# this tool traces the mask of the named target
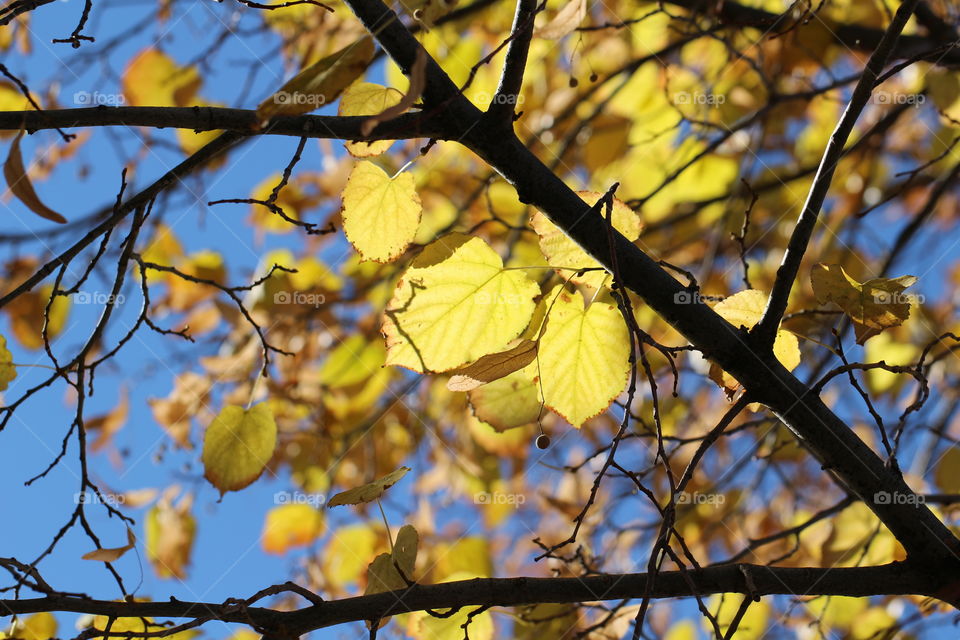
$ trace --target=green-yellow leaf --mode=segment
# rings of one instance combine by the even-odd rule
[[[375,558],[368,568],[366,589],[363,594],[367,595],[406,588],[409,581],[413,581],[414,577],[413,573],[418,550],[419,536],[415,528],[411,525],[404,525],[398,532],[392,553],[382,553]],[[397,567],[403,572],[398,572]]]
[[[367,503],[380,498],[386,490],[391,487],[410,471],[409,467],[404,466],[372,482],[337,494],[330,499],[327,505],[329,507]]]
[[[951,446],[944,454],[936,465],[934,473],[934,478],[938,486],[946,493],[953,494],[960,493],[960,447]]]
[[[115,548],[103,548],[94,550],[83,555],[81,559],[107,562],[114,562],[122,556],[128,551],[133,548],[136,543],[136,538],[131,528],[127,526],[127,537],[128,543],[123,546]]]
[[[528,424],[537,420],[541,409],[539,391],[534,379],[537,365],[533,364],[507,376],[491,382],[469,392],[468,397],[475,416],[498,431],[503,431]]]
[[[540,292],[539,287],[522,270],[504,270],[501,258],[483,239],[460,234],[450,234],[435,241],[421,252],[403,275],[386,310],[383,326],[388,351],[387,364],[402,366],[418,372],[441,372],[450,370],[494,352],[501,351],[527,327],[535,308],[534,299]]]
[[[547,296],[547,302],[556,300],[549,309],[547,327],[540,341],[539,366],[544,399],[547,406],[578,429],[588,419],[604,411],[625,387],[629,371],[629,335],[621,313],[614,304],[598,300],[587,307],[580,292],[567,292],[559,285]]]
[[[754,288],[736,293],[713,306],[714,311],[735,327],[752,328],[761,318],[767,302],[768,295]],[[780,329],[777,333],[773,348],[774,354],[783,366],[790,370],[794,369],[800,362],[800,354],[798,340],[793,333]],[[740,383],[714,363],[710,370],[710,377],[722,387],[730,392],[738,388]]]
[[[372,116],[380,114],[389,108],[399,104],[404,94],[399,90],[373,83],[363,82],[357,82],[346,90],[340,100],[338,110],[340,116]],[[348,152],[355,157],[370,157],[382,154],[393,144],[394,140],[379,140],[371,142],[346,142],[345,146]]]
[[[469,391],[489,382],[502,378],[526,366],[535,359],[537,352],[537,343],[531,340],[523,340],[511,349],[501,352],[486,355],[466,367],[457,369],[447,383],[447,388],[453,391]]]
[[[571,276],[571,281],[578,284],[585,284],[594,288],[599,288],[608,274],[597,261],[591,257],[542,213],[538,211],[531,217],[531,225],[538,235],[540,248],[547,261],[564,279]],[[620,200],[614,199],[611,218],[613,227],[631,241],[636,240],[642,227],[639,215]],[[582,191],[577,194],[586,202],[591,205],[599,201],[603,194],[589,191]],[[573,270],[588,269],[597,269],[577,275]],[[605,208],[601,208],[601,215],[605,215]]]
[[[260,403],[248,409],[237,406],[227,406],[220,412],[207,429],[204,440],[202,456],[206,478],[222,493],[239,490],[249,485],[258,478],[273,455],[277,440],[277,427],[272,413],[267,403]]]
[[[912,300],[902,292],[918,280],[915,276],[903,276],[896,278],[875,278],[861,283],[850,277],[840,265],[817,264],[812,270],[811,283],[818,301],[822,304],[833,301],[854,321],[873,331],[861,331],[864,336],[869,337],[884,329],[900,325],[909,317]],[[857,341],[862,343],[866,338]]]
[[[421,203],[415,188],[413,174],[406,172],[392,178],[376,165],[368,161],[361,161],[354,168],[342,193],[343,209],[342,214],[344,231],[348,239],[364,259],[380,262],[389,262],[400,256],[414,238],[421,216]]]
[[[759,640],[766,635],[770,611],[770,604],[766,601],[762,600],[758,602],[752,603],[740,621],[734,636],[738,640]],[[716,617],[722,632],[726,632],[736,615],[742,601],[747,596],[733,593],[727,593],[714,596],[710,599],[708,607]],[[713,633],[713,627],[705,620],[701,620],[702,627],[709,633]]]
[[[365,36],[311,65],[292,78],[270,97],[258,106],[257,115],[262,121],[278,115],[298,115],[310,112],[326,104],[330,104],[353,82],[364,73],[374,56],[375,48],[371,37]]]
[[[330,388],[340,388],[354,385],[367,379],[383,367],[385,359],[385,348],[380,340],[369,341],[362,335],[356,334],[347,338],[331,352],[320,369],[318,375],[320,382]]]
[[[6,390],[9,384],[17,375],[16,367],[13,363],[12,355],[6,345],[6,338],[0,335],[0,391]]]

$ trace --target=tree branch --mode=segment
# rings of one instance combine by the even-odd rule
[[[760,321],[756,324],[751,333],[756,340],[756,347],[764,351],[771,350],[779,325],[787,306],[789,295],[796,278],[838,163],[843,155],[844,146],[855,124],[871,95],[876,82],[896,44],[902,30],[911,16],[918,0],[905,0],[900,6],[879,44],[869,59],[860,78],[855,86],[849,102],[828,142],[806,200],[779,267],[769,300]]]
[[[18,130],[23,127],[30,131],[88,126],[138,126],[158,128],[170,127],[197,131],[224,130],[247,136],[276,135],[361,141],[430,138],[444,139],[444,130],[437,126],[436,120],[421,112],[408,113],[380,124],[367,134],[362,133],[362,125],[370,118],[365,116],[328,116],[306,115],[293,117],[277,116],[261,127],[256,111],[215,107],[98,107],[36,111],[0,111],[0,130]]]
[[[927,574],[903,562],[871,567],[837,568],[794,568],[747,564],[732,564],[695,570],[660,572],[651,590],[645,573],[557,578],[526,577],[473,579],[429,585],[415,585],[403,590],[327,601],[295,611],[280,611],[258,607],[240,607],[235,601],[221,604],[177,601],[159,602],[121,602],[89,599],[77,596],[55,595],[32,599],[0,600],[0,615],[10,615],[49,611],[69,612],[116,617],[198,618],[250,624],[269,630],[283,630],[292,636],[320,628],[357,621],[374,620],[406,612],[477,605],[506,607],[542,603],[574,603],[639,598],[645,595],[657,599],[721,593],[741,593],[757,596],[781,594],[810,596],[821,595],[869,596],[876,595],[913,595],[936,596],[939,585],[932,584]]]

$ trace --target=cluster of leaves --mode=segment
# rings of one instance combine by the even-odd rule
[[[259,523],[263,552],[302,558],[292,579],[324,597],[382,593],[421,584],[520,574],[571,576],[633,572],[664,538],[677,549],[656,571],[743,560],[780,566],[855,567],[905,559],[902,545],[868,508],[832,481],[769,410],[747,402],[726,418],[741,383],[655,313],[480,158],[452,140],[423,142],[401,129],[402,117],[436,115],[424,107],[427,57],[401,72],[345,5],[277,1],[262,11],[241,2],[230,8],[255,36],[270,41],[292,77],[259,95],[215,95],[216,65],[194,62],[198,50],[225,61],[220,44],[245,32],[228,28],[205,49],[175,52],[153,42],[123,61],[118,90],[131,107],[256,107],[252,139],[278,121],[336,103],[338,118],[361,120],[359,132],[386,131],[378,140],[300,141],[288,163],[276,158],[252,189],[223,178],[242,158],[227,152],[196,170],[226,206],[247,205],[249,244],[260,242],[254,266],[212,241],[198,248],[199,223],[179,216],[172,201],[152,195],[116,233],[52,263],[56,281],[18,289],[75,240],[77,225],[94,229],[116,209],[107,195],[93,215],[52,210],[38,194],[55,192],[64,165],[85,154],[100,132],[24,153],[24,126],[13,127],[4,173],[15,208],[63,225],[28,251],[11,235],[2,303],[11,345],[0,335],[1,424],[65,380],[72,394],[63,443],[81,433],[84,490],[123,497],[122,518],[141,514],[143,522],[102,532],[125,545],[99,544],[83,558],[112,566],[138,545],[138,528],[154,575],[189,580],[195,539],[205,533],[194,504],[227,500],[267,475],[352,514],[340,516],[309,502],[273,506]],[[523,87],[515,97],[517,135],[584,200],[583,222],[623,236],[685,281],[688,305],[702,301],[744,334],[762,319],[792,227],[859,68],[861,43],[844,37],[848,26],[881,34],[891,20],[884,2],[746,3],[742,10],[783,15],[772,33],[766,21],[729,23],[688,3],[552,1],[537,6]],[[940,498],[948,522],[960,490],[960,452],[953,416],[958,403],[956,253],[927,227],[954,231],[960,154],[960,76],[923,53],[879,84],[847,147],[773,345],[775,357],[820,390],[839,377],[823,398],[919,492]],[[699,627],[721,638],[760,639],[773,626],[820,629],[856,639],[889,635],[939,610],[919,597],[770,599],[720,595],[698,600],[704,620],[656,608],[645,622],[656,637],[694,639]],[[186,473],[215,487],[185,486],[158,454],[155,488],[100,487],[86,471],[88,463],[142,464],[152,452],[124,452],[125,432],[138,428],[125,389],[103,415],[84,415],[84,400],[103,361],[134,377],[137,363],[123,351],[135,332],[152,332],[179,366],[159,381],[148,408],[172,450],[193,460]],[[486,110],[497,91],[516,6],[483,0],[456,9],[442,0],[404,2],[402,20],[472,103]],[[392,618],[397,633],[427,638],[623,637],[647,605],[623,602],[611,606],[538,604],[498,617],[486,608],[406,613]],[[201,157],[228,134],[183,126],[167,145],[177,157]],[[59,106],[55,86],[29,99],[12,83],[0,85],[0,109]],[[99,616],[85,621],[93,629],[138,633],[171,629],[149,618]],[[71,299],[99,288],[108,295],[101,318],[77,330]],[[57,634],[56,619],[42,613],[15,621],[9,636],[45,640]],[[0,47],[27,52],[29,11],[1,29]],[[176,31],[177,2],[161,2],[145,19]],[[128,328],[109,323],[112,309],[140,301]],[[386,491],[409,471],[409,501],[389,501]],[[911,23],[904,36],[922,40],[930,25]],[[53,372],[28,366],[39,352]],[[76,330],[91,338],[77,353]],[[367,621],[372,634],[389,621]],[[141,151],[164,146],[151,137]],[[137,35],[119,28],[119,42]]]

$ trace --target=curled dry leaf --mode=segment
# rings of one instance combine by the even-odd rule
[[[452,391],[470,391],[482,385],[507,376],[531,363],[537,355],[537,342],[530,340],[524,340],[512,348],[506,351],[485,355],[470,365],[457,370],[447,383],[447,388]]]
[[[97,549],[83,555],[81,559],[105,562],[114,562],[122,556],[128,551],[133,548],[136,542],[136,537],[128,525],[127,530],[128,543],[122,547]]]
[[[381,497],[386,490],[398,482],[411,469],[403,465],[396,470],[370,483],[337,494],[330,499],[327,505],[329,507],[344,505],[352,505],[371,502]]]
[[[11,145],[8,156],[4,164],[4,175],[11,193],[27,206],[31,211],[48,220],[63,224],[68,221],[65,217],[45,205],[36,193],[30,181],[23,163],[20,147],[20,141],[25,132],[21,129],[20,133],[15,137]]]

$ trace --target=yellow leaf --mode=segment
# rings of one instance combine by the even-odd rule
[[[363,82],[357,82],[346,90],[340,100],[338,110],[340,116],[371,116],[379,114],[387,109],[400,103],[404,95],[400,90],[373,83]],[[394,141],[389,139],[371,142],[346,142],[345,145],[348,152],[355,157],[369,157],[379,155],[387,151]]]
[[[436,580],[441,583],[460,579],[481,578],[492,577],[493,571],[489,543],[485,538],[478,536],[469,536],[458,539],[455,543],[437,545],[435,549],[437,556],[435,571]]]
[[[332,532],[329,543],[323,555],[323,570],[326,580],[335,588],[341,589],[345,586],[356,581],[377,551],[378,546],[378,534],[366,524],[359,524],[340,528]]]
[[[503,431],[528,424],[537,420],[541,409],[539,391],[534,381],[537,366],[531,365],[503,378],[491,382],[469,392],[469,400],[475,416],[499,431]]]
[[[540,341],[539,368],[545,404],[578,429],[586,420],[603,412],[624,389],[629,371],[629,335],[620,311],[611,303],[597,301],[587,307],[580,292],[569,293],[560,284],[545,299],[549,302],[556,300],[549,309],[547,327]]]
[[[664,640],[697,640],[698,637],[695,624],[690,620],[681,620],[669,628]]]
[[[749,289],[730,296],[713,306],[714,311],[735,327],[750,329],[759,321],[765,308],[768,296],[759,290]],[[779,329],[774,342],[774,354],[783,366],[790,370],[794,369],[800,362],[799,344],[795,335],[788,331]],[[713,363],[710,370],[710,378],[729,392],[739,388],[739,383],[730,375]]]
[[[310,112],[326,104],[332,103],[352,82],[362,75],[373,58],[375,49],[372,37],[364,36],[340,50],[318,61],[305,69],[292,78],[270,97],[258,106],[257,115],[262,120],[267,120],[276,115],[298,115]]]
[[[375,558],[368,568],[367,583],[364,593],[366,595],[402,589],[408,587],[408,581],[414,581],[414,568],[418,550],[419,536],[415,528],[411,525],[404,525],[397,534],[392,553],[382,553]],[[398,566],[403,575],[397,571]]]
[[[6,345],[6,338],[0,335],[0,391],[6,390],[10,382],[17,377],[17,372],[12,360],[12,355]]]
[[[403,466],[398,469],[370,483],[337,494],[330,499],[327,506],[331,507],[343,505],[352,505],[371,502],[381,497],[386,490],[391,487],[411,470],[407,467]]]
[[[192,500],[187,495],[174,507],[170,495],[165,495],[155,506],[148,511],[145,522],[145,548],[147,557],[159,577],[164,578],[175,577],[184,579],[186,567],[189,563],[196,532],[196,522],[190,511]]]
[[[770,604],[765,600],[752,603],[741,620],[734,635],[737,640],[759,640],[766,635],[770,610]],[[747,597],[741,594],[731,593],[714,595],[710,600],[708,606],[709,610],[715,614],[720,627],[721,631],[726,632],[738,610],[743,599]],[[713,626],[707,621],[701,618],[701,623],[708,634],[713,633]]]
[[[578,27],[585,17],[587,12],[587,4],[586,0],[569,0],[544,27],[536,28],[534,35],[541,38],[548,39],[559,39],[569,34]]]
[[[523,331],[532,317],[539,288],[522,270],[503,270],[502,260],[483,239],[459,234],[450,234],[437,240],[422,251],[403,275],[386,310],[383,326],[387,347],[387,364],[402,366],[418,372],[432,371],[437,372],[448,371],[490,353],[502,350]]]
[[[14,630],[13,636],[22,640],[48,640],[56,636],[58,624],[53,614],[46,612],[42,612],[31,615],[20,621]]]
[[[10,192],[22,202],[29,209],[41,217],[59,223],[63,224],[68,221],[60,214],[46,206],[39,198],[34,189],[24,166],[20,148],[20,141],[24,134],[22,129],[19,134],[14,138],[4,165],[4,175]]]
[[[833,301],[854,321],[877,331],[902,324],[909,317],[912,300],[902,292],[918,280],[913,276],[903,276],[891,279],[877,278],[861,283],[850,277],[840,265],[817,264],[812,270],[811,283],[818,301],[822,304]],[[857,340],[862,344],[866,338]],[[867,337],[877,333],[871,331]]]
[[[112,548],[103,548],[94,550],[83,555],[81,559],[107,562],[114,562],[122,556],[128,551],[133,548],[136,542],[136,537],[128,525],[127,530],[127,537],[128,543],[122,547]]]
[[[43,345],[42,329],[44,325],[46,309],[52,293],[52,285],[45,285],[37,291],[26,293],[11,301],[5,308],[10,315],[11,332],[23,346],[29,349],[40,349]],[[46,316],[47,335],[52,341],[64,328],[71,305],[71,298],[64,296],[56,296]]]
[[[414,238],[421,216],[421,204],[415,188],[413,175],[407,171],[392,178],[376,165],[367,161],[361,161],[354,168],[342,193],[343,207],[343,229],[348,239],[364,259],[380,262],[389,262],[400,256]]]
[[[960,448],[951,446],[943,455],[937,463],[934,472],[934,478],[937,485],[942,489],[944,493],[955,494],[960,493]]]
[[[571,276],[571,281],[578,284],[585,284],[598,289],[608,274],[597,261],[591,257],[543,214],[538,211],[531,217],[531,225],[539,237],[540,249],[549,264],[554,267],[563,279]],[[612,226],[631,241],[636,240],[639,235],[642,226],[638,215],[624,203],[614,198],[612,216]],[[577,194],[592,206],[604,195],[596,192],[582,191]],[[581,274],[575,274],[576,269],[597,269]],[[601,209],[601,215],[605,215],[605,209]]]
[[[132,59],[124,72],[122,80],[123,92],[127,102],[132,106],[159,106],[163,107],[191,105],[202,82],[200,75],[195,67],[180,67],[167,55],[151,47],[145,49]]]
[[[421,640],[462,640],[465,636],[464,627],[473,608],[465,607],[447,617],[435,617],[423,612],[418,612],[419,624],[419,633],[415,636]],[[489,611],[485,611],[477,615],[473,616],[466,631],[470,640],[492,640],[494,636],[494,626],[492,617]],[[470,573],[458,573],[450,576],[446,581],[455,581],[468,579],[472,577]],[[449,613],[449,610],[440,610],[439,613]]]
[[[323,531],[324,522],[323,513],[308,504],[295,503],[281,505],[272,509],[267,513],[262,536],[262,546],[265,552],[275,554],[282,554],[294,547],[305,546],[313,542]]]
[[[363,335],[354,334],[339,344],[329,355],[320,369],[318,376],[320,382],[330,388],[339,388],[351,386],[369,378],[383,367],[385,360],[385,350],[381,341],[369,341]]]
[[[466,367],[455,370],[453,376],[447,381],[447,388],[452,391],[469,391],[489,382],[503,378],[510,374],[523,368],[535,359],[537,352],[537,343],[531,340],[524,340],[512,348],[505,351],[486,355]]]
[[[207,429],[204,440],[202,456],[206,478],[222,493],[239,490],[249,485],[258,478],[273,455],[277,440],[277,427],[272,413],[267,403],[260,403],[248,409],[233,405],[225,407],[212,422]]]

